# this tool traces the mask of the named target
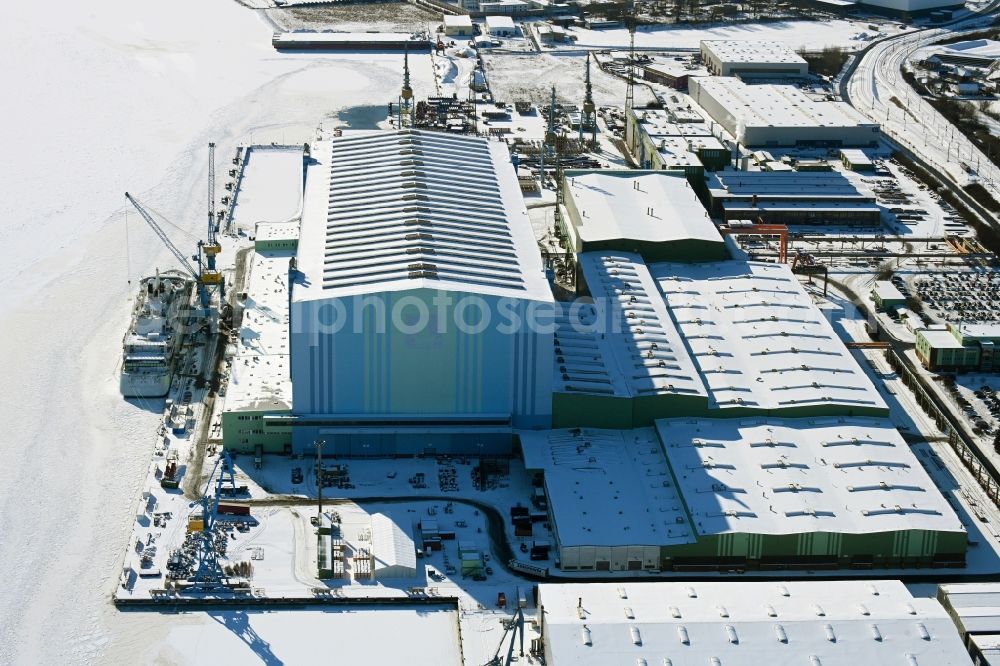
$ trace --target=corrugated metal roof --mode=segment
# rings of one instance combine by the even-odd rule
[[[325,193],[308,192],[299,252],[300,268],[308,277],[311,287],[296,291],[296,297],[322,297],[424,287],[552,300],[516,177],[504,145],[477,138],[405,130],[396,132],[378,131],[347,132],[329,142],[329,151],[314,150],[319,159],[327,162]],[[317,199],[326,198],[322,213]]]
[[[963,532],[963,525],[891,422],[884,419],[855,417],[849,418],[785,419],[674,419],[656,421],[656,427],[697,532],[702,535],[723,533],[786,534],[817,532],[856,534],[917,530]]]
[[[706,395],[706,390],[647,268],[639,255],[625,252],[603,253],[589,252],[578,255],[580,266],[594,300],[594,304],[580,304],[559,314],[556,320],[557,374],[555,386],[564,392],[627,397],[666,394]]]
[[[668,308],[700,371],[714,406],[770,409],[815,406],[888,410],[883,399],[788,266],[735,260],[708,264],[659,263],[648,267],[667,301]]]

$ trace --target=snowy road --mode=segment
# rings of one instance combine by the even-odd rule
[[[929,29],[885,40],[873,46],[863,57],[847,84],[847,90],[851,104],[861,112],[881,124],[885,134],[907,147],[944,174],[966,165],[977,172],[982,183],[996,198],[1000,199],[1000,171],[989,159],[927,102],[920,97],[902,77],[900,69],[905,60],[915,51],[947,37],[954,37],[965,31],[981,28],[994,17],[999,3],[993,2],[983,8],[987,15],[973,15],[945,28]]]

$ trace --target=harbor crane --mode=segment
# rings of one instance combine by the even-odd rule
[[[126,192],[126,199],[133,205],[140,215],[187,272],[197,281],[200,300],[203,308],[208,308],[211,302],[210,295],[205,285],[204,273],[201,253],[193,255],[191,259],[197,262],[197,269],[192,265],[185,254],[172,242],[162,227],[153,217],[136,199]],[[200,250],[203,244],[200,240],[198,244]]]
[[[200,272],[193,267],[185,254],[176,246],[156,220],[152,216],[130,193],[126,192],[125,196],[128,202],[131,203],[143,219],[150,227],[175,258],[179,261],[183,269],[193,277],[197,279]],[[193,256],[191,259],[198,260],[197,256]]]
[[[224,487],[228,482],[235,490],[235,480],[233,464],[229,453],[224,451],[209,477],[210,481],[200,501],[203,514],[203,526],[199,539],[197,568],[189,580],[191,589],[201,591],[216,589],[224,586],[224,573],[219,563],[214,538],[214,530],[218,511],[219,499],[223,492]],[[210,497],[209,493],[216,470],[221,467],[221,472],[215,483],[215,494]]]
[[[216,258],[222,249],[217,239],[219,219],[215,211],[215,143],[209,143],[208,202],[208,222],[206,239],[197,241],[198,252],[190,258],[197,263],[197,268],[191,265],[186,256],[170,239],[162,227],[142,205],[126,191],[125,197],[135,208],[185,270],[195,278],[198,284],[199,297],[202,307],[208,309],[213,301],[211,291],[218,289],[220,308],[224,301],[225,291],[225,282],[222,273],[217,266]]]

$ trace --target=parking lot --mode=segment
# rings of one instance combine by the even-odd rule
[[[992,443],[995,451],[1000,452],[1000,400],[1000,376],[976,373],[972,374],[959,375],[955,379],[943,378],[943,383],[967,420],[973,433]]]
[[[905,295],[915,295],[923,305],[924,309],[935,319],[942,322],[989,322],[1000,321],[1000,272],[980,269],[925,274],[912,280],[912,288],[906,287],[897,277],[892,280]]]

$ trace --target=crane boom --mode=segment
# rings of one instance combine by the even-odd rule
[[[140,215],[153,230],[167,248],[181,264],[184,269],[194,277],[198,278],[198,272],[192,267],[185,254],[171,241],[162,228],[149,213],[136,199],[127,192],[125,194],[127,200],[133,205]]]
[[[208,183],[208,228],[207,243],[211,245],[215,245],[215,234],[217,229],[217,225],[215,213],[215,143],[209,143],[209,160]]]
[[[208,197],[208,226],[206,239],[204,243],[200,244],[200,248],[205,260],[200,275],[202,283],[220,286],[220,295],[224,294],[224,288],[223,277],[216,264],[216,256],[221,253],[222,249],[216,238],[215,200],[215,143],[210,141],[209,146]]]

